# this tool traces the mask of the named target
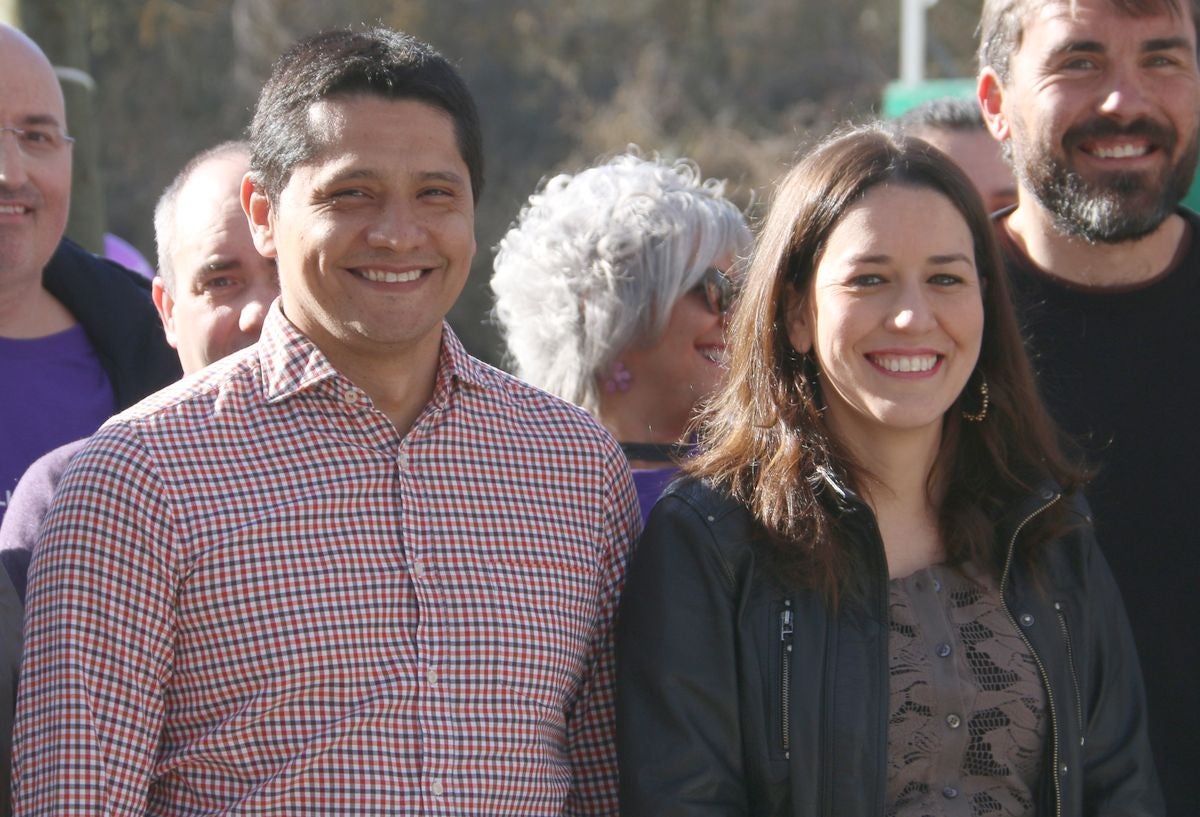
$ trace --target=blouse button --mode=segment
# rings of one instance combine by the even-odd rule
[[[947,725],[952,729],[958,729],[961,725],[961,718],[956,714],[949,714],[946,718]]]
[[[942,643],[936,646],[936,653],[940,658],[945,658],[951,655],[952,649],[951,645],[948,643]]]
[[[1022,613],[1019,617],[1019,623],[1026,628],[1031,627],[1034,623],[1034,615],[1027,613]]]
[[[949,799],[953,799],[957,797],[959,793],[957,789],[951,786],[943,787],[942,793],[945,798]]]

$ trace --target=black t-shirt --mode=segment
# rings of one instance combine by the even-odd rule
[[[1046,274],[1032,263],[1000,225],[998,231],[1026,339],[1044,399],[1061,427],[1082,445],[1099,472],[1087,493],[1094,511],[1098,539],[1121,588],[1141,658],[1149,702],[1151,736],[1170,814],[1200,814],[1200,567],[1200,216],[1181,210],[1189,226],[1188,247],[1171,269],[1148,284],[1116,290],[1098,290],[1076,286]]]

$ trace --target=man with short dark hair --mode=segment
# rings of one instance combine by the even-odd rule
[[[1200,298],[1200,217],[1178,206],[1195,175],[1200,133],[1200,71],[1197,67],[1196,0],[985,0],[981,30],[979,99],[990,129],[1010,156],[1019,185],[1017,209],[996,222],[1044,395],[1065,430],[1083,442],[1100,471],[1089,489],[1099,541],[1121,586],[1144,669],[1152,739],[1170,814],[1200,814],[1200,707],[1194,689],[1200,670],[1200,551],[1197,545],[1200,436],[1196,407],[1200,402],[1200,340],[1195,317]],[[1095,690],[1082,689],[1080,702],[1056,701],[1056,717],[1084,717]],[[1063,782],[1069,789],[1072,771],[1063,768]]]
[[[0,199],[0,382],[5,383],[6,397],[0,403],[0,517],[18,479],[33,460],[57,446],[93,432],[106,418],[179,377],[178,361],[165,342],[149,296],[149,284],[139,276],[84,251],[63,236],[69,210],[73,139],[67,135],[64,99],[52,65],[36,44],[17,29],[0,24]]]
[[[241,196],[260,253],[277,259],[282,295],[265,320],[261,342],[110,421],[72,463],[46,521],[31,573],[26,652],[16,738],[15,799],[19,813],[186,813],[544,815],[617,813],[612,703],[612,624],[627,555],[641,519],[621,449],[587,414],[467,356],[443,318],[463,287],[474,250],[474,204],[483,180],[477,115],[462,80],[440,54],[410,36],[379,30],[325,33],[300,42],[280,59],[260,98],[252,127],[253,159]]]
[[[988,131],[977,102],[973,99],[953,97],[940,97],[925,102],[907,111],[897,119],[897,124],[904,132],[928,142],[946,154],[964,171],[983,199],[987,212],[996,212],[1016,204],[1016,189],[1012,171],[1004,159],[1000,148]]]

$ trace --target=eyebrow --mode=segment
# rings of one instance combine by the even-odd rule
[[[962,262],[970,264],[974,263],[972,258],[963,253],[949,253],[947,254],[936,254],[928,257],[927,261],[934,264],[943,265]],[[886,264],[892,262],[892,257],[885,254],[876,254],[872,255],[858,255],[849,260],[854,264]]]
[[[62,128],[64,127],[57,118],[51,114],[31,114],[26,116],[21,120],[23,125],[51,125]]]
[[[1190,44],[1185,37],[1164,37],[1147,40],[1141,44],[1140,51],[1144,53],[1163,51],[1190,49]],[[1092,40],[1077,40],[1068,42],[1051,52],[1051,56],[1076,53],[1104,53],[1107,49],[1101,42]]]
[[[380,174],[373,170],[365,168],[356,168],[340,172],[326,180],[323,184],[334,185],[348,181],[364,179],[380,179]],[[423,182],[432,181],[440,181],[464,187],[466,181],[460,174],[447,170],[442,171],[423,171],[415,174],[418,180]]]

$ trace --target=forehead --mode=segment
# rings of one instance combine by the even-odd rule
[[[371,94],[357,94],[319,100],[308,109],[308,125],[315,150],[310,163],[319,163],[343,154],[347,150],[378,149],[394,159],[403,160],[433,153],[449,152],[462,163],[454,121],[446,111],[420,100],[408,98],[392,98]]]
[[[1108,0],[1053,0],[1033,7],[1026,16],[1021,46],[1017,53],[1060,47],[1069,41],[1093,41],[1103,46],[1139,45],[1152,38],[1183,38],[1195,43],[1195,27],[1191,14],[1191,0],[1180,0],[1180,9],[1174,10],[1167,2],[1124,4]],[[1035,46],[1027,49],[1026,44]]]
[[[0,88],[0,112],[6,121],[2,124],[19,124],[26,121],[50,118],[65,126],[65,107],[61,89],[52,67],[44,55],[27,41],[10,31],[0,30]]]

